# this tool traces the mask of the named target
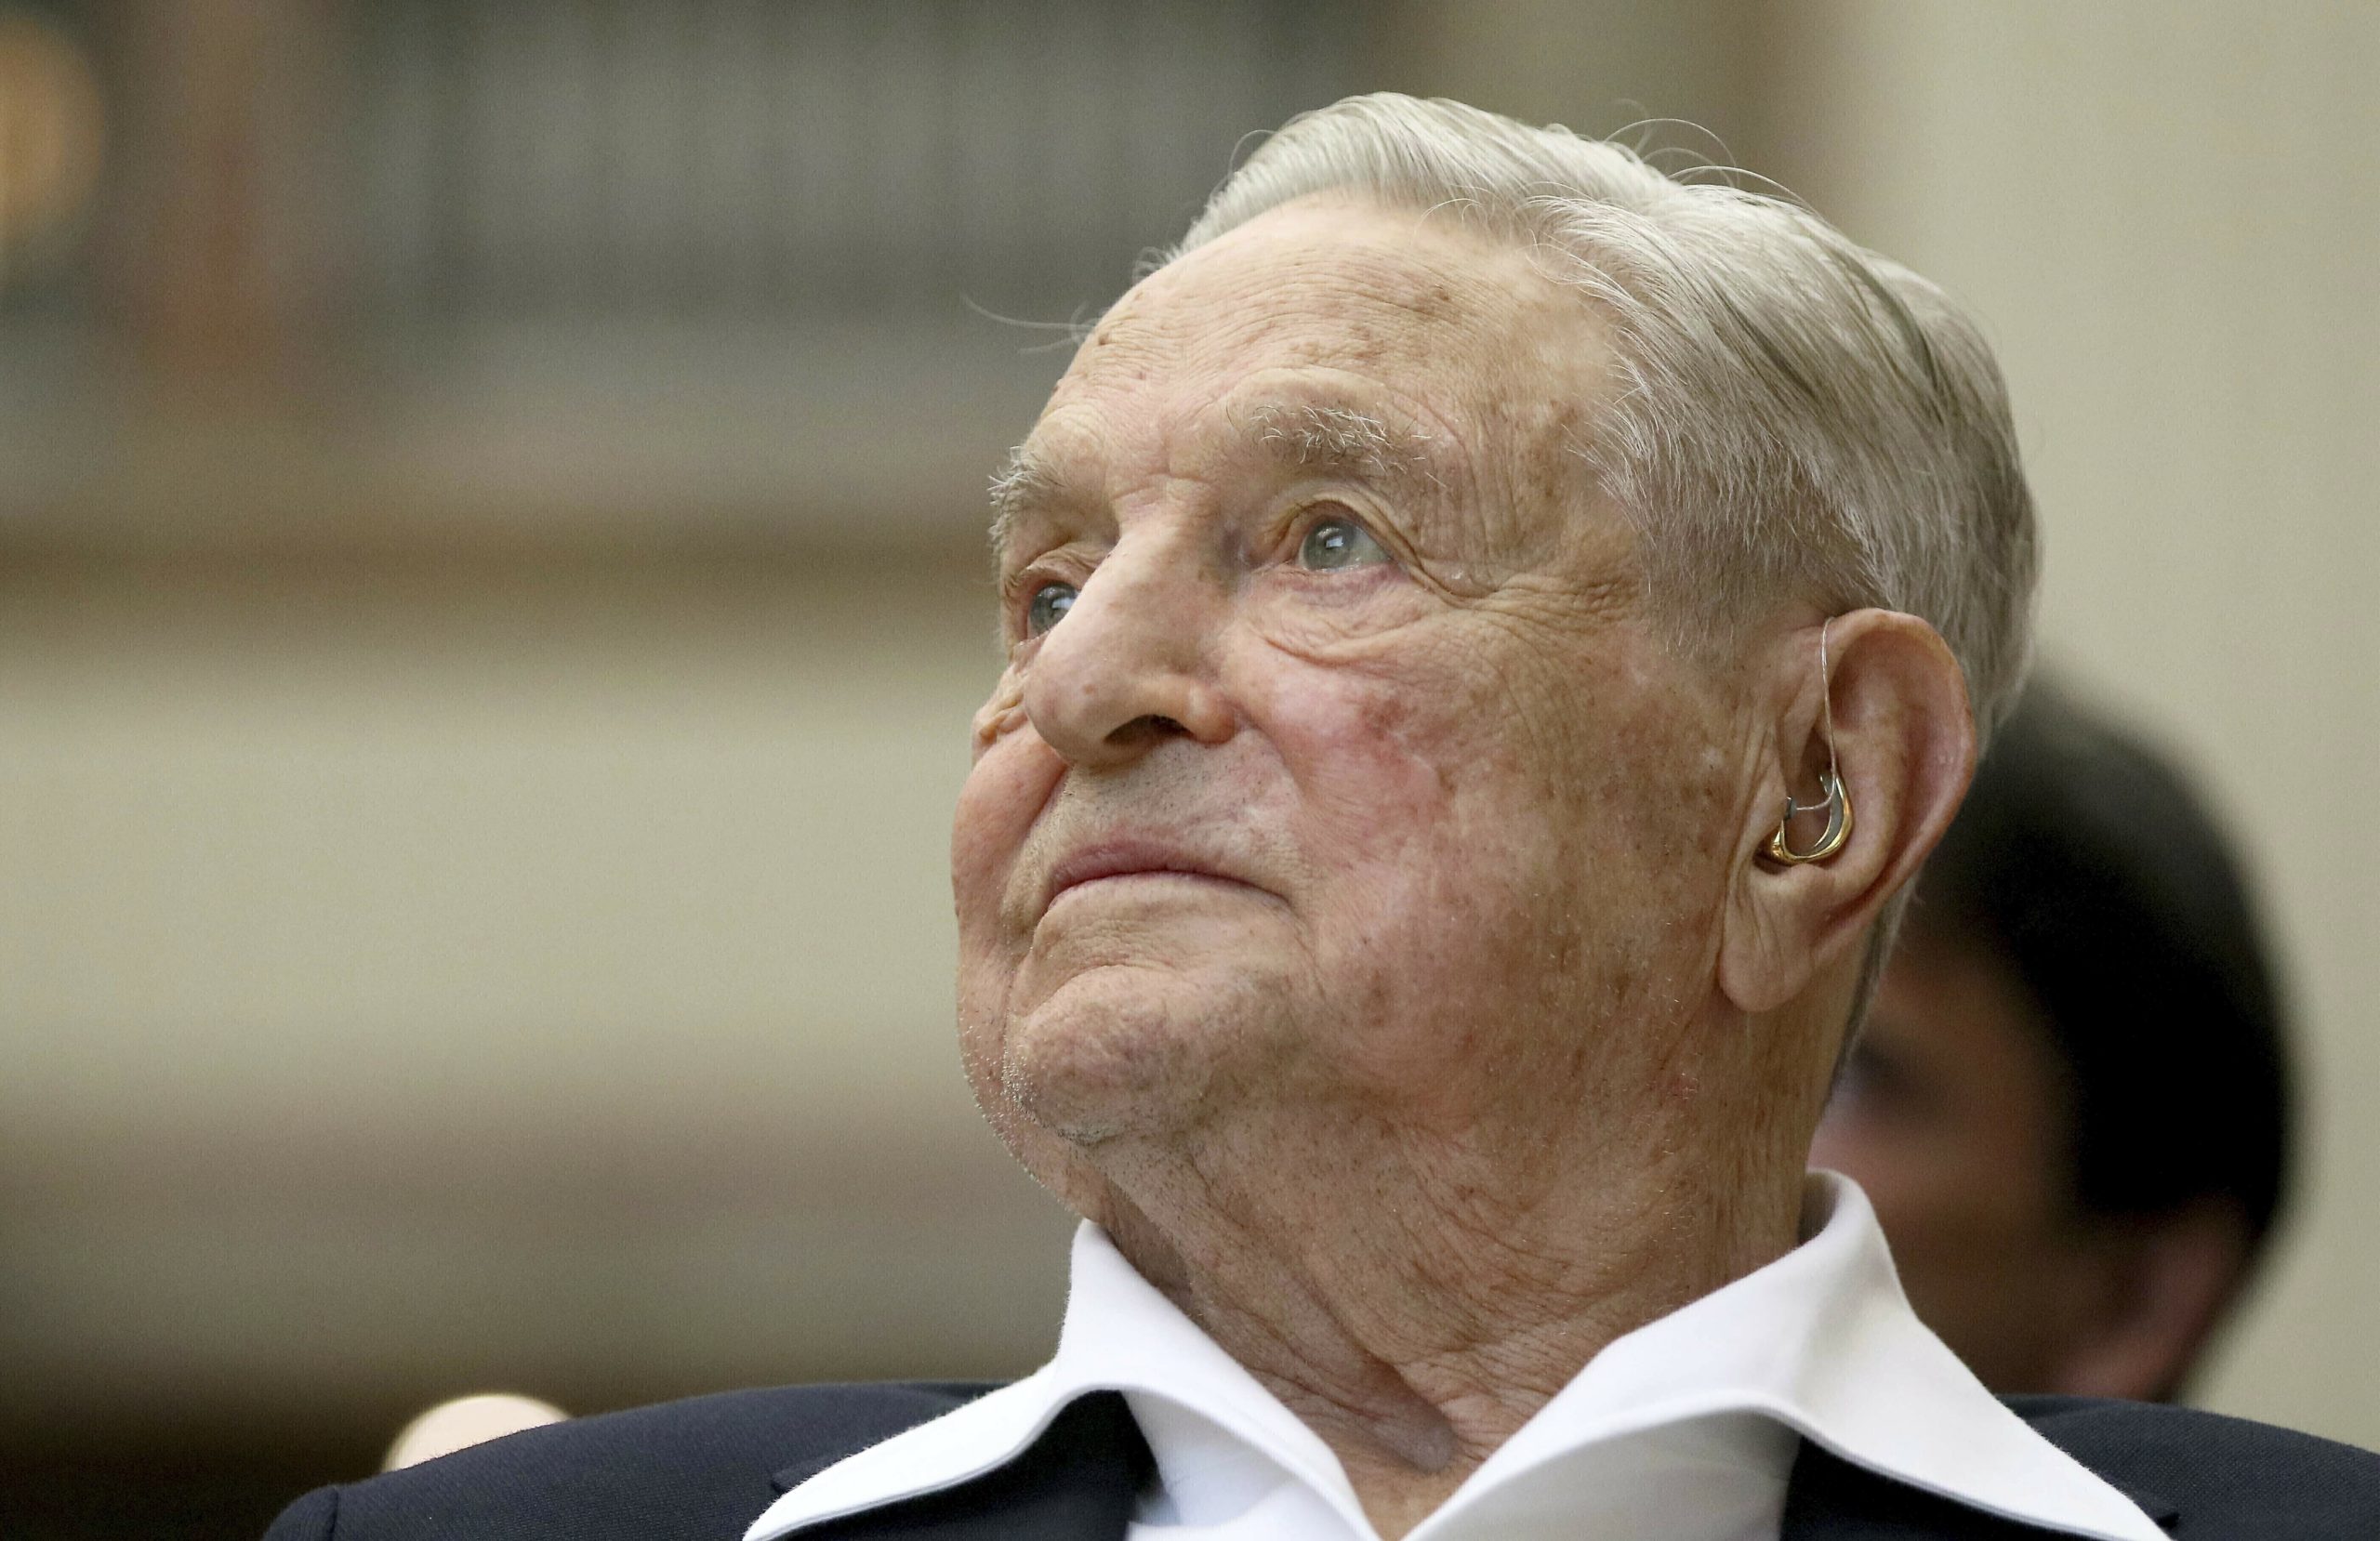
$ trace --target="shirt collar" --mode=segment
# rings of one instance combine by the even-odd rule
[[[1613,1342],[1474,1473],[1466,1489],[1505,1480],[1600,1441],[1713,1415],[1747,1412],[1766,1416],[1857,1466],[1977,1508],[2065,1534],[2108,1541],[2166,1541],[2164,1534],[2132,1500],[2048,1441],[1994,1397],[1909,1308],[1873,1209],[1855,1183],[1833,1173],[1813,1173],[1805,1190],[1803,1244],[1769,1264]]]
[[[1607,1442],[1716,1416],[1752,1414],[1791,1429],[1858,1466],[1979,1509],[2095,1541],[2165,1541],[2164,1534],[2127,1497],[2041,1436],[1990,1394],[1909,1309],[1873,1213],[1857,1185],[1831,1174],[1813,1174],[1805,1199],[1805,1242],[1774,1262],[1610,1344],[1472,1475],[1423,1531],[1492,1493],[1557,1470],[1563,1462]],[[1013,1460],[1072,1400],[1095,1390],[1125,1392],[1168,1483],[1234,1481],[1234,1464],[1271,1462],[1367,1532],[1357,1499],[1329,1448],[1127,1261],[1101,1231],[1086,1223],[1075,1237],[1069,1301],[1057,1354],[1038,1373],[830,1467],[785,1495],[748,1529],[744,1541],[775,1541],[813,1523],[962,1483]]]
[[[774,1541],[809,1525],[960,1484],[1009,1463],[1030,1446],[1071,1401],[1093,1390],[1117,1390],[1194,1413],[1238,1448],[1290,1455],[1292,1473],[1360,1513],[1360,1505],[1329,1447],[1128,1262],[1101,1230],[1085,1221],[1074,1237],[1068,1302],[1056,1355],[1038,1372],[827,1468],[782,1495],[747,1529],[743,1541]],[[1176,1454],[1189,1450],[1187,1440],[1170,1442]],[[1157,1451],[1161,1476],[1170,1455]]]

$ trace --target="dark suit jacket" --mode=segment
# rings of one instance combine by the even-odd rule
[[[840,1459],[983,1394],[988,1385],[918,1383],[739,1391],[536,1429],[398,1472],[309,1494],[282,1514],[266,1541],[428,1541],[464,1537],[552,1541],[735,1541],[775,1495]],[[2129,1495],[2180,1541],[2380,1541],[2380,1455],[2279,1429],[2184,1409],[2076,1399],[2022,1398],[2011,1403],[2037,1430]],[[1027,1537],[1064,1541],[1120,1541],[1149,1464],[1148,1452],[1119,1395],[1104,1392],[1076,1401],[1028,1451],[1005,1467],[959,1487],[853,1516],[802,1534],[825,1541],[941,1541]],[[1792,1475],[1780,1541],[2043,1541],[2037,1528],[1983,1514],[1874,1475],[1805,1443]]]

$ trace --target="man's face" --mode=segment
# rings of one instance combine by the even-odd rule
[[[982,715],[954,835],[962,1044],[978,1099],[1026,1165],[1083,1209],[1099,1203],[1070,1162],[1088,1146],[1346,1115],[1406,1139],[1542,1141],[1677,1073],[1664,1033],[1701,999],[1738,814],[1744,737],[1711,677],[1668,653],[1646,621],[1628,525],[1595,494],[1580,454],[1610,356],[1594,314],[1512,251],[1433,217],[1312,200],[1269,213],[1152,276],[1120,302],[1081,348],[1008,478],[999,543],[1009,665]]]
[[[1897,953],[1880,983],[1868,1022],[1813,1146],[1811,1163],[1850,1175],[1868,1192],[1889,1240],[1906,1288],[1917,1313],[1996,1390],[2058,1390],[2060,1352],[2076,1332],[2067,1297],[2080,1273],[2085,1231],[2074,1203],[2065,1132],[2072,1115],[2064,1067],[2036,1010],[2009,973],[1978,947],[1913,934]]]

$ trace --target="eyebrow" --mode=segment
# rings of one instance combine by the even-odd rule
[[[1350,407],[1316,402],[1263,402],[1249,410],[1238,419],[1250,445],[1280,468],[1378,483],[1417,498],[1444,494],[1447,482],[1435,465],[1429,435]],[[988,482],[993,515],[988,537],[995,551],[1002,550],[1019,520],[1029,512],[1070,501],[1070,482],[1028,442],[1012,449]]]
[[[1018,520],[1030,510],[1067,501],[1066,481],[1048,465],[1029,441],[1013,447],[987,482],[993,515],[988,535],[995,555],[1003,552]]]
[[[1382,418],[1349,407],[1313,402],[1289,403],[1272,402],[1254,407],[1245,418],[1257,445],[1283,468],[1319,471],[1412,489],[1444,490],[1444,481],[1433,467],[1428,437],[1417,431],[1391,425]]]

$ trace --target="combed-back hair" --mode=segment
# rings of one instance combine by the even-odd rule
[[[1591,409],[1581,465],[1635,524],[1652,608],[1682,645],[1712,652],[1786,602],[1806,600],[1830,612],[1873,605],[1916,613],[1939,630],[1964,671],[1979,738],[1986,740],[2014,697],[2027,663],[2037,560],[2033,517],[2001,375],[1977,326],[1935,284],[1853,243],[1798,203],[1723,183],[1668,177],[1622,145],[1532,126],[1455,102],[1382,94],[1353,98],[1296,118],[1262,143],[1219,189],[1167,261],[1273,208],[1303,197],[1335,192],[1447,217],[1531,248],[1546,272],[1600,309],[1618,355],[1620,378]]]

